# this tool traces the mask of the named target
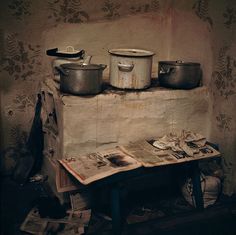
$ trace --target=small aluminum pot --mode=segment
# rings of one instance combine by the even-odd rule
[[[106,65],[100,64],[84,64],[70,63],[66,63],[68,64],[63,64],[58,67],[57,68],[57,69],[60,73],[60,90],[63,92],[76,95],[88,95],[97,94],[101,91],[102,79],[103,70],[106,68]]]
[[[115,87],[125,89],[143,89],[149,87],[151,82],[152,64],[152,60],[154,53],[149,51],[138,49],[113,49],[109,50],[110,56],[110,84]]]
[[[159,62],[158,73],[158,78],[161,86],[170,88],[181,89],[191,89],[196,87],[199,86],[202,75],[202,71],[199,63],[186,62],[178,61],[161,61]]]

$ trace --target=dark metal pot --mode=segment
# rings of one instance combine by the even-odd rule
[[[76,95],[83,95],[96,94],[100,92],[101,91],[102,79],[102,75],[103,71],[106,67],[106,65],[100,64],[82,64],[72,63],[68,63],[66,64],[61,64],[61,65],[57,67],[57,69],[60,73],[60,90],[63,92]]]
[[[202,75],[202,73],[201,68],[199,63],[186,62],[178,61],[160,61],[159,63],[158,74],[158,78],[161,86],[166,87],[180,89],[191,89],[196,87],[199,86]]]

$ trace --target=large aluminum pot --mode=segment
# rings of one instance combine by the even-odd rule
[[[161,86],[166,87],[178,89],[191,89],[196,87],[199,86],[202,75],[202,73],[201,68],[199,63],[188,62],[176,61],[161,61],[159,62],[158,73],[158,78]]]
[[[152,59],[154,54],[153,52],[139,49],[113,49],[109,50],[110,56],[110,84],[115,87],[119,88],[128,89],[143,89],[149,87],[151,82],[152,64]]]
[[[60,90],[63,92],[76,95],[83,95],[96,94],[100,92],[101,91],[102,79],[103,70],[106,68],[106,65],[100,64],[84,64],[70,63],[66,63],[68,64],[63,64],[56,68],[59,70],[60,74]]]

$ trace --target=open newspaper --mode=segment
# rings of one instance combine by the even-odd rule
[[[131,156],[138,161],[145,167],[152,167],[166,165],[181,163],[186,162],[220,156],[220,153],[212,147],[206,143],[204,146],[198,147],[194,145],[190,146],[191,151],[189,150],[188,154],[182,149],[174,149],[169,148],[169,147],[165,149],[156,147],[152,144],[144,140],[142,141],[134,142],[124,146],[120,147],[123,151]]]
[[[124,152],[118,147],[117,148],[104,151],[87,154],[83,156],[76,157],[72,157],[60,160],[59,161],[67,170],[69,172],[78,180],[83,184],[87,185],[92,182],[109,176],[119,172],[132,170],[138,168],[142,166],[142,164]]]
[[[147,167],[151,167],[174,164],[220,156],[219,152],[208,144],[207,143],[205,138],[200,135],[184,131],[180,137],[172,134],[157,139],[153,141],[149,141],[143,140],[135,142],[130,142],[129,144],[105,151],[92,153],[82,156],[66,158],[58,161],[65,167],[65,169],[84,185],[88,184],[92,182],[123,171],[127,171],[138,168],[142,166]]]
[[[146,141],[144,140],[142,141],[132,142],[127,145],[121,146],[122,151],[128,154],[138,161],[145,167],[151,167],[160,165],[165,164],[167,164],[167,162],[171,162],[175,163],[178,161],[171,155],[170,151],[163,151],[156,148]]]

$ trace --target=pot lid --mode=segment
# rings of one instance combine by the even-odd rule
[[[141,57],[152,56],[156,53],[150,51],[139,49],[112,49],[108,51],[110,54],[115,55],[129,57]]]
[[[71,63],[68,63],[64,64],[59,65],[64,69],[80,70],[94,70],[105,69],[106,67],[106,65],[100,64],[90,64],[84,65],[86,64]]]
[[[171,65],[186,66],[200,66],[200,63],[192,62],[186,62],[179,60],[175,61],[159,61],[159,64],[166,65]]]
[[[52,49],[48,49],[46,52],[46,53],[48,56],[52,56],[66,58],[83,58],[85,53],[85,51],[83,50],[77,51],[79,50],[67,51],[69,50],[65,51],[59,51],[58,48],[54,48]]]

